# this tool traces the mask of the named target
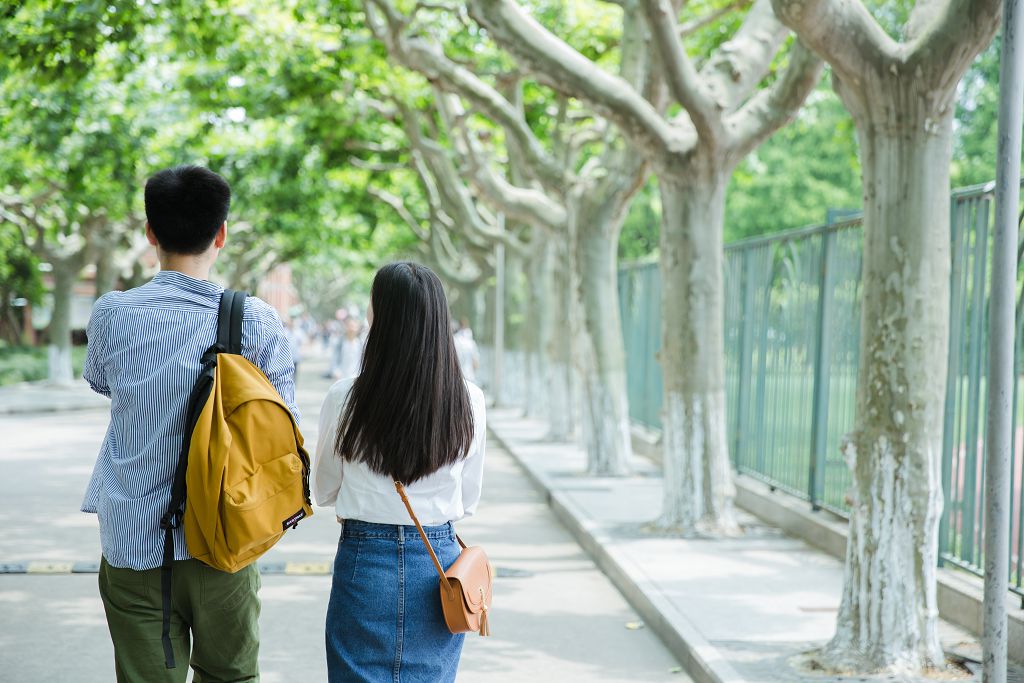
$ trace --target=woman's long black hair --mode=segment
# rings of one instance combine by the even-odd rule
[[[334,452],[344,460],[365,462],[372,470],[408,485],[466,456],[474,436],[474,422],[471,402],[455,352],[448,306],[440,279],[430,269],[412,262],[398,262],[380,268],[373,282],[371,296],[373,317],[363,357],[361,371],[352,388],[343,411]]]

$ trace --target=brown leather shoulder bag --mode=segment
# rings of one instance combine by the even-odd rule
[[[396,481],[395,486],[405,505],[432,559],[440,578],[440,593],[442,609],[447,626],[452,633],[478,632],[482,636],[490,636],[488,613],[491,605],[493,576],[490,563],[484,549],[478,546],[467,547],[460,537],[456,537],[462,549],[460,555],[447,571],[444,570],[411,506],[403,485]]]

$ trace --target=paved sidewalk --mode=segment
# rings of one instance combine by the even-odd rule
[[[583,477],[585,454],[574,444],[544,442],[545,423],[521,418],[518,410],[491,410],[488,425],[529,474],[537,487],[547,494],[550,506],[649,624],[655,629],[697,682],[760,682],[897,681],[893,676],[833,678],[800,670],[795,663],[801,654],[824,644],[833,634],[843,578],[842,563],[740,511],[740,520],[746,531],[744,537],[724,540],[690,539],[660,535],[645,526],[660,513],[662,490],[660,472],[650,463],[638,458],[636,475],[624,478]],[[940,631],[946,649],[980,659],[980,649],[974,637],[944,622]],[[952,679],[966,681],[973,678],[965,674]]]
[[[498,570],[491,638],[468,637],[459,681],[509,683],[544,681],[627,683],[634,681],[689,681],[677,661],[650,628],[642,628],[638,616],[557,519],[514,461],[492,441],[488,450],[483,497],[478,516],[458,525],[465,540],[484,546]],[[0,415],[0,431],[8,436],[0,450],[0,569],[5,563],[96,564],[100,542],[95,517],[77,511],[109,417],[107,410],[83,410],[66,414]],[[0,681],[16,683],[43,681],[98,683],[113,680],[112,651],[93,574],[0,574]],[[323,628],[330,583],[329,575],[290,576],[278,574],[263,576],[261,595],[263,602],[261,664],[264,683],[313,683],[326,680]],[[330,510],[317,507],[316,514],[287,535],[265,558],[266,564],[289,562],[329,565],[336,547],[338,527]],[[315,443],[319,404],[330,382],[319,376],[322,369],[315,359],[303,369],[298,394],[304,435],[310,448]]]
[[[0,415],[46,413],[78,410],[109,409],[109,400],[91,390],[87,383],[77,379],[73,384],[66,386],[53,385],[47,382],[27,382],[0,387]]]

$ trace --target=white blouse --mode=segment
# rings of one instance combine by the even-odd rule
[[[373,523],[411,525],[412,521],[390,477],[380,475],[361,462],[344,461],[333,452],[341,413],[355,378],[339,380],[330,388],[322,404],[313,472],[313,494],[318,506],[334,505],[338,518],[355,519]],[[486,438],[484,393],[474,384],[467,382],[474,420],[474,438],[466,457],[405,487],[414,511],[424,526],[439,525],[471,516],[477,507],[481,494]]]

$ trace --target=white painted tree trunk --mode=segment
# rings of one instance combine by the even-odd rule
[[[557,251],[554,255],[553,281],[551,314],[552,320],[551,332],[546,347],[549,369],[547,380],[549,411],[549,430],[546,438],[553,441],[570,441],[574,431],[574,405],[571,387],[573,332],[572,328],[574,291],[572,286],[571,267],[566,254],[556,245]]]
[[[74,286],[77,280],[77,269],[58,262],[54,262],[53,309],[49,329],[48,366],[48,379],[51,384],[68,385],[73,381],[71,327],[71,312]]]
[[[660,262],[662,285],[662,349],[660,353],[664,383],[662,419],[663,429],[664,504],[659,526],[688,533],[732,534],[738,531],[733,508],[735,492],[727,445],[723,321],[723,232],[726,174],[716,169],[673,175],[665,172],[658,175],[663,209]]]
[[[584,198],[575,213],[577,242],[576,255],[586,346],[583,366],[585,443],[588,455],[588,473],[601,476],[619,476],[630,472],[632,454],[628,401],[626,391],[625,355],[619,312],[617,277],[618,230],[611,224],[617,217],[606,215],[610,208],[605,198],[592,202]]]
[[[914,672],[945,664],[937,632],[936,577],[939,519],[943,508],[940,463],[947,361],[950,263],[949,183],[951,118],[912,114],[925,108],[892,103],[886,108],[907,118],[898,126],[858,122],[865,199],[862,332],[855,429],[847,438],[843,451],[854,477],[844,588],[835,635],[823,654],[831,666],[860,671],[886,670]]]
[[[528,342],[526,349],[527,377],[526,404],[523,412],[527,418],[547,418],[549,407],[548,376],[550,366],[547,351],[553,331],[553,254],[554,244],[548,240],[535,254],[527,265],[529,298],[528,313],[524,322],[524,332]]]

